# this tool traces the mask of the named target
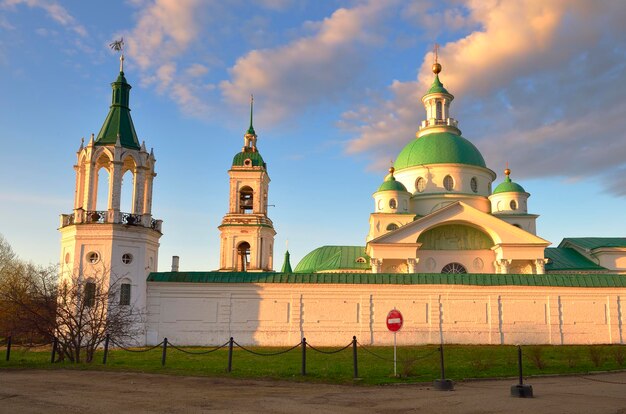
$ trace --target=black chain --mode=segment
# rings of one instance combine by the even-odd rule
[[[195,352],[186,350],[179,347],[175,345],[168,341],[168,345],[177,350],[184,353],[194,355],[199,355],[208,354],[216,351],[228,345],[230,341],[227,341],[222,345],[214,348],[207,351],[201,351]]]
[[[136,350],[130,349],[123,346],[119,344],[112,339],[109,341],[119,348],[125,351],[138,353],[147,352],[159,347],[163,345],[164,341],[152,347],[146,349]]]
[[[248,349],[234,341],[233,342],[234,344],[243,350],[253,354],[255,355],[264,356],[274,356],[286,353],[291,351],[296,348],[301,346],[301,343],[299,343],[290,348],[289,349],[273,353],[261,353]]]
[[[438,352],[437,348],[431,352],[425,355],[411,359],[397,359],[396,362],[405,363],[412,363],[426,358]],[[394,362],[394,360],[392,359],[381,356],[369,350],[369,349],[359,342],[357,342],[360,348],[364,350],[366,352],[374,356],[375,357],[388,362]]]
[[[311,345],[307,342],[306,345],[313,350],[320,353],[325,354],[333,354],[338,353],[352,346],[352,340],[351,342],[347,344],[347,345],[340,349],[332,351],[324,351],[315,347]]]

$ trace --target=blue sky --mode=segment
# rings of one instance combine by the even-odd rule
[[[440,43],[441,80],[456,97],[451,110],[465,136],[479,148],[500,182],[505,163],[509,161],[513,179],[530,191],[529,212],[540,214],[537,234],[557,245],[564,236],[626,236],[626,27],[626,10],[620,2],[570,1],[403,1],[397,0],[329,1],[261,0],[254,1],[144,0],[92,2],[37,0],[0,0],[0,126],[0,231],[22,258],[45,264],[59,260],[58,214],[72,212],[75,153],[82,137],[97,134],[108,111],[111,82],[116,78],[119,62],[107,44],[123,35],[126,42],[125,76],[132,85],[131,111],[140,140],[153,147],[157,159],[153,215],[164,220],[159,270],[168,270],[172,254],[181,256],[182,270],[205,270],[218,268],[219,234],[217,227],[228,207],[228,169],[247,129],[249,93],[255,94],[255,127],[270,176],[270,215],[277,229],[275,263],[279,269],[287,239],[294,266],[308,251],[325,244],[363,245],[373,204],[371,196],[384,177],[390,161],[412,138],[425,114],[419,99],[433,78],[429,70],[434,42]]]

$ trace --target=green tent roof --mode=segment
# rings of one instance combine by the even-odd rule
[[[508,175],[507,175],[504,182],[501,183],[494,189],[493,194],[509,192],[525,193],[526,192],[522,186],[512,181]]]
[[[288,249],[285,254],[284,262],[281,271],[283,273],[292,273],[293,271],[290,262],[290,255]]]
[[[398,156],[394,164],[395,169],[398,170],[420,165],[449,163],[460,164],[473,165],[486,168],[486,164],[480,152],[471,142],[459,135],[449,132],[434,132],[415,139],[405,146]]]
[[[288,273],[266,272],[153,272],[148,275],[147,282],[198,283],[267,283],[320,284],[374,284],[417,285],[455,285],[488,286],[585,287],[594,288],[603,288],[626,287],[626,275],[610,274],[433,274],[345,273]]]
[[[261,155],[258,151],[244,151],[235,155],[233,159],[232,166],[245,166],[245,160],[250,158],[251,164],[250,166],[261,167],[266,168],[266,164],[263,159]]]
[[[558,247],[562,247],[567,244],[571,244],[586,250],[592,250],[598,248],[606,247],[621,248],[626,248],[626,238],[622,238],[616,237],[617,238],[597,237],[587,237],[583,238],[564,238]]]
[[[342,270],[366,270],[370,268],[369,257],[365,252],[365,247],[361,246],[323,246],[314,250],[305,256],[298,264],[295,269],[295,273],[313,273],[321,271]],[[365,259],[363,263],[356,262],[360,258]]]
[[[121,146],[126,148],[139,149],[140,147],[138,139],[130,113],[129,98],[131,86],[127,82],[122,71],[116,80],[111,84],[112,88],[112,102],[109,112],[99,133],[95,141],[95,145],[115,145],[119,134]]]
[[[585,257],[572,248],[546,248],[544,251],[544,256],[550,260],[546,265],[546,271],[599,271],[608,270],[603,267],[598,265]]]
[[[445,89],[443,85],[440,81],[437,73],[429,90],[427,91],[426,95],[433,93],[442,93],[449,94],[449,92]]]

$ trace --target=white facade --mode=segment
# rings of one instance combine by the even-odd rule
[[[148,287],[149,317],[147,328],[148,345],[158,344],[165,336],[174,344],[221,345],[231,337],[243,345],[292,346],[305,337],[312,345],[345,346],[355,335],[360,343],[367,345],[393,345],[393,334],[387,330],[385,320],[387,313],[394,308],[400,310],[404,317],[404,324],[396,339],[400,345],[451,343],[472,344],[623,344],[625,339],[623,300],[626,288],[577,288],[522,286],[405,285],[250,283],[161,283],[151,282]]]

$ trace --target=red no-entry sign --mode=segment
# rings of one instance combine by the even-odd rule
[[[393,308],[388,314],[386,320],[387,327],[389,331],[396,332],[400,330],[403,324],[403,318],[401,312]]]

